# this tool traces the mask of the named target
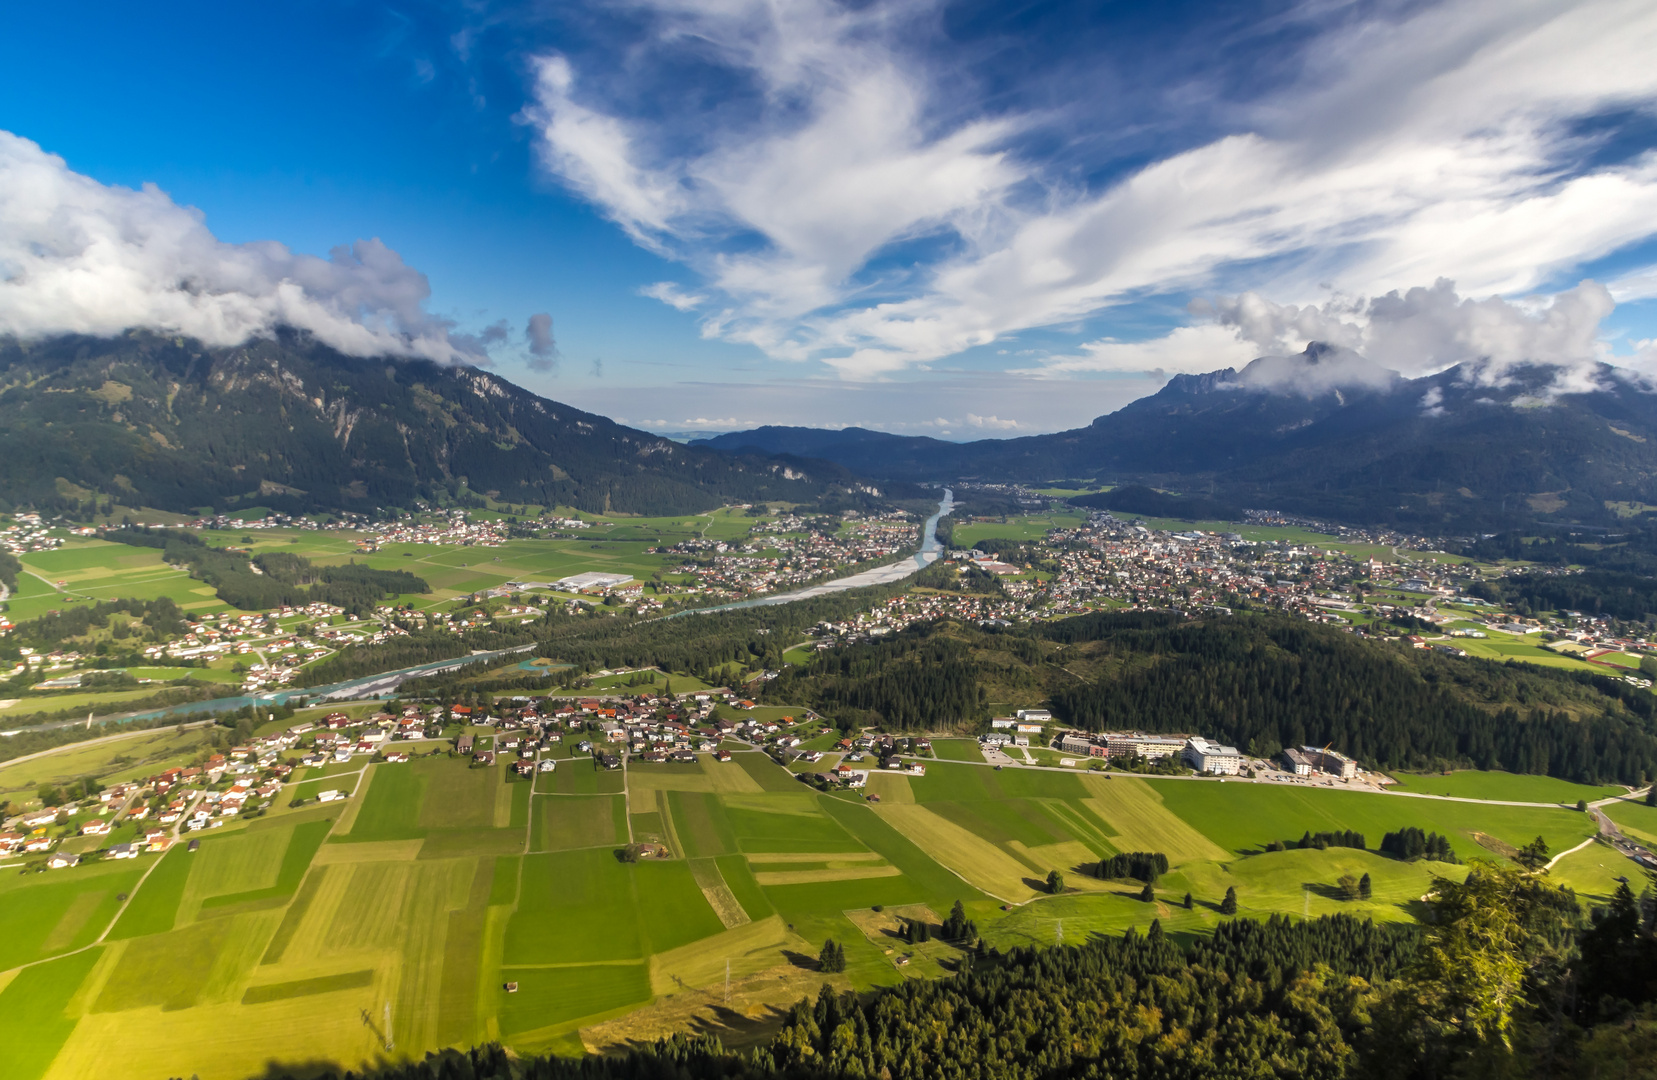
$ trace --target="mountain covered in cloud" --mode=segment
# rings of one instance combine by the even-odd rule
[[[437,505],[480,505],[484,496],[515,504],[562,505],[600,513],[676,514],[761,499],[812,501],[826,494],[857,495],[858,485],[842,467],[690,447],[545,399],[478,368],[423,359],[349,356],[305,333],[286,330],[237,346],[209,346],[192,339],[134,330],[116,337],[60,336],[29,342],[0,338],[0,502],[43,507],[110,502],[184,512],[265,506],[289,511],[342,510],[365,512],[423,501]]]
[[[854,429],[762,428],[706,440],[706,445],[732,451],[797,454],[825,458],[862,475],[889,480],[1023,482],[1082,477],[1115,484],[1147,484],[1240,506],[1265,507],[1350,521],[1457,530],[1548,520],[1608,524],[1657,501],[1657,393],[1625,371],[1605,365],[1562,388],[1555,366],[1509,366],[1494,383],[1465,364],[1411,380],[1345,350],[1315,343],[1298,356],[1261,358],[1242,368],[1174,377],[1163,389],[1080,428],[1047,435],[961,444]]]

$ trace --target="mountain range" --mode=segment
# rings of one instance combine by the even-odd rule
[[[1559,368],[1540,365],[1511,367],[1498,380],[1465,364],[1413,380],[1373,364],[1350,351],[1313,342],[1302,355],[1260,358],[1243,368],[1176,376],[1159,391],[1077,429],[1044,435],[959,443],[866,430],[765,427],[700,441],[711,448],[827,459],[876,480],[1040,483],[1066,477],[1116,485],[1147,485],[1184,496],[1193,517],[1215,509],[1250,506],[1349,521],[1440,531],[1571,523],[1609,526],[1657,509],[1657,393],[1629,372],[1603,364],[1561,390]],[[1163,512],[1179,509],[1178,498],[1162,500]]]
[[[380,507],[483,505],[483,496],[514,503],[569,506],[594,512],[681,513],[758,500],[866,500],[876,494],[841,465],[683,445],[537,396],[485,370],[404,359],[363,359],[346,356],[296,332],[231,348],[209,348],[195,341],[133,330],[117,338],[61,337],[33,342],[0,339],[0,504],[59,508],[120,504],[186,513],[260,506],[290,512],[345,510],[371,513]]]
[[[915,483],[1036,483],[1083,480],[1118,490],[1080,498],[1082,504],[1182,517],[1234,516],[1245,506],[1438,533],[1565,523],[1608,528],[1657,510],[1657,392],[1627,371],[1602,365],[1560,388],[1560,369],[1541,365],[1508,369],[1499,380],[1464,366],[1411,380],[1346,350],[1314,343],[1301,355],[1260,358],[1243,368],[1176,376],[1161,390],[1077,429],[1044,435],[961,443],[866,430],[766,427],[683,444],[536,396],[488,370],[404,359],[349,357],[294,331],[224,349],[142,330],[115,337],[0,341],[0,506],[69,507],[115,503],[184,512],[264,507],[293,512],[506,502],[621,513],[683,513],[735,502],[781,500],[827,507],[918,494]]]

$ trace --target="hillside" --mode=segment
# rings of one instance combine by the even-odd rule
[[[1138,482],[1208,496],[1232,505],[1261,506],[1336,519],[1435,530],[1487,529],[1544,522],[1614,523],[1657,500],[1657,398],[1625,372],[1603,365],[1590,393],[1555,393],[1553,368],[1516,368],[1500,386],[1483,385],[1461,366],[1414,380],[1372,366],[1353,355],[1314,344],[1301,356],[1261,358],[1243,369],[1175,377],[1162,389],[1082,428],[1048,435],[960,444],[853,429],[837,432],[772,427],[707,440],[715,448],[821,456],[867,476],[887,479],[1037,482],[1064,477],[1089,477],[1104,483]]]
[[[806,501],[857,487],[849,473],[836,466],[690,448],[539,397],[488,371],[419,361],[351,358],[296,334],[225,349],[136,331],[116,339],[62,337],[32,344],[0,339],[0,502],[69,509],[97,501],[188,512],[262,506],[288,511],[345,510],[364,512],[423,501],[438,505],[480,505],[483,495],[513,503],[571,506],[594,512],[678,513],[767,498]]]

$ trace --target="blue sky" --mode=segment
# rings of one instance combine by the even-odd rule
[[[554,4],[35,5],[9,12],[0,57],[0,239],[0,327],[24,334],[137,322],[231,337],[294,321],[343,348],[480,359],[533,390],[660,431],[719,430],[768,422],[871,426],[959,439],[1072,427],[1154,389],[1172,372],[1211,370],[1333,339],[1412,375],[1456,362],[1548,362],[1578,374],[1594,358],[1657,366],[1657,11],[1625,0],[1560,3],[976,3],[687,0]],[[559,354],[531,350],[524,328],[533,313],[550,314]]]

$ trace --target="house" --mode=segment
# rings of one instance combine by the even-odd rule
[[[991,721],[993,730],[1011,729],[1016,725],[1017,719],[1013,717],[994,717]]]
[[[319,802],[326,803],[343,799],[347,796],[345,792],[337,789],[330,789],[318,793],[317,798]]]
[[[80,835],[87,836],[104,836],[110,834],[111,826],[107,820],[95,819],[85,822],[80,829]]]
[[[1188,742],[1184,751],[1184,758],[1196,771],[1217,775],[1236,775],[1241,772],[1242,756],[1235,748],[1212,743],[1202,737],[1193,737]]]
[[[79,863],[80,855],[63,852],[57,852],[50,856],[47,861],[48,868],[55,869],[73,867]]]
[[[833,771],[835,778],[849,788],[862,788],[866,786],[869,772],[865,770],[852,769],[842,764],[836,767]]]
[[[470,734],[463,734],[456,740],[456,751],[463,755],[472,753],[474,744],[474,736]]]
[[[55,808],[45,808],[45,809],[24,814],[20,820],[22,825],[31,830],[56,823],[59,811]]]
[[[1041,709],[1026,709],[1016,711],[1016,718],[1021,721],[1031,722],[1038,725],[1052,721],[1052,715],[1050,711]]]
[[[142,846],[136,843],[115,844],[107,849],[106,856],[113,859],[135,859],[142,850]]]
[[[1106,757],[1137,757],[1143,760],[1152,761],[1182,753],[1188,741],[1180,736],[1145,735],[1139,732],[1129,733],[1107,733],[1105,737]]]
[[[1317,763],[1308,755],[1299,749],[1289,748],[1284,751],[1282,756],[1286,766],[1296,775],[1303,776],[1312,775],[1318,768]]]
[[[23,851],[30,853],[39,852],[49,850],[54,842],[49,836],[39,835],[28,838],[23,845]]]
[[[1359,770],[1356,761],[1339,752],[1307,745],[1300,748],[1301,753],[1309,759],[1321,770],[1331,775],[1346,779],[1354,778]]]
[[[1067,732],[1060,737],[1056,747],[1062,752],[1083,755],[1090,755],[1094,747],[1093,741],[1083,733],[1077,732]]]
[[[0,853],[9,853],[14,852],[24,845],[25,838],[23,834],[12,832],[0,833]]]
[[[529,761],[520,761],[513,764],[513,771],[518,775],[527,777],[533,775],[535,770],[534,763]]]
[[[556,767],[556,761],[553,759],[544,759],[538,763],[538,768],[540,772],[546,773],[550,773],[554,771]]]
[[[981,736],[980,741],[983,745],[995,747],[1007,746],[1012,744],[1014,736],[1005,732],[992,732]]]

